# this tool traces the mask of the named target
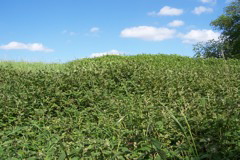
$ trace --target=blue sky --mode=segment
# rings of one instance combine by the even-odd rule
[[[159,53],[172,54],[179,54],[185,56],[193,56],[192,45],[197,42],[204,41],[211,39],[217,39],[220,34],[218,31],[213,30],[209,23],[223,13],[223,8],[229,4],[226,0],[0,0],[0,60],[55,62],[65,62],[81,58],[92,57],[107,54],[122,54],[131,55],[143,53],[148,53],[155,54]]]

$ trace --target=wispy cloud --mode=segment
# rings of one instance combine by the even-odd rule
[[[79,33],[75,32],[66,30],[64,30],[63,29],[62,34],[73,36],[77,35]]]
[[[158,28],[150,26],[139,26],[137,27],[127,28],[123,30],[122,31],[120,35],[125,38],[136,38],[144,40],[153,41],[161,41],[167,39],[173,38],[173,37],[176,32],[175,30],[166,28]]]
[[[100,31],[100,28],[96,27],[92,27],[90,30],[91,33],[95,33]]]
[[[178,16],[182,14],[183,14],[184,10],[182,9],[174,8],[167,6],[163,6],[165,7],[161,8],[159,12],[154,12],[156,11],[150,12],[149,11],[148,15],[153,16]]]
[[[179,27],[184,25],[185,24],[184,21],[180,20],[175,20],[173,21],[169,23],[168,22],[168,26],[173,27]]]
[[[185,34],[179,34],[178,36],[183,39],[182,43],[187,43],[191,44],[199,42],[206,42],[206,41],[214,39],[214,40],[218,40],[218,39],[220,35],[220,33],[219,32],[215,32],[212,30],[191,30],[191,31]]]
[[[19,42],[12,41],[14,42],[11,42],[5,45],[0,46],[0,49],[5,50],[21,50],[36,51],[48,52],[52,52],[55,50],[44,47],[44,45],[40,43],[26,43],[28,44]]]
[[[216,4],[217,2],[217,0],[201,0],[202,3],[209,3]]]
[[[200,6],[199,7],[195,7],[195,8],[192,12],[195,14],[199,15],[203,13],[209,13],[213,12],[213,9],[208,7]]]
[[[109,50],[111,51],[103,52],[93,53],[89,56],[92,58],[99,57],[107,55],[122,55],[125,53],[117,50]]]

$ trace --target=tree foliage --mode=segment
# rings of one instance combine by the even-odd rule
[[[240,0],[236,0],[232,2],[231,1],[230,5],[225,8],[224,13],[215,20],[211,22],[211,26],[212,26],[217,30],[221,31],[221,35],[219,41],[217,41],[211,40],[205,43],[200,43],[194,46],[194,51],[196,52],[196,56],[199,56],[199,54],[203,57],[207,58],[210,57],[223,58],[221,57],[225,56],[225,58],[236,58],[240,59]]]
[[[196,54],[195,53],[195,57],[200,58],[223,58],[225,57],[223,49],[223,43],[221,41],[211,40],[205,43],[203,42],[197,43],[195,46],[194,44],[194,49],[192,50],[194,50]]]

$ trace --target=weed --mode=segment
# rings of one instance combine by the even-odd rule
[[[178,56],[156,55],[138,55],[136,56],[106,56],[98,58],[78,60],[63,64],[52,64],[16,62],[0,62],[0,159],[96,159],[240,159],[240,118],[240,60],[224,60],[210,59],[204,60]]]

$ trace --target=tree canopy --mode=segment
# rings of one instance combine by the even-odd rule
[[[236,58],[240,59],[240,0],[236,0],[232,2],[231,1],[230,5],[225,8],[224,13],[215,20],[212,21],[210,25],[214,27],[214,29],[221,31],[221,35],[219,41],[216,41],[212,40],[205,43],[200,43],[194,46],[194,49],[196,53],[196,56],[203,55],[201,56],[206,58],[210,57],[223,58],[223,57],[228,58]]]

